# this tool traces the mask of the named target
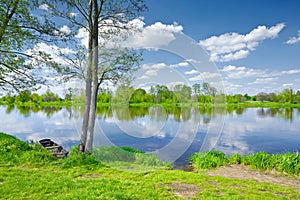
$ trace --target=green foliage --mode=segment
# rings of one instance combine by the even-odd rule
[[[122,85],[119,85],[116,91],[115,95],[112,100],[113,104],[114,103],[129,104],[130,99],[134,91],[134,88],[131,86],[129,86],[125,84],[120,84]]]
[[[201,152],[193,154],[191,158],[192,165],[197,169],[212,169],[217,167],[222,166],[228,163],[228,159],[226,157],[224,153],[216,151],[217,150],[211,150],[213,151],[205,152]]]
[[[210,199],[300,199],[299,191],[295,188],[286,186],[282,186],[278,184],[262,183],[256,181],[246,180],[229,179],[221,177],[209,177],[202,173],[187,172],[179,170],[149,170],[145,172],[139,172],[131,170],[123,171],[116,170],[103,166],[93,155],[87,154],[77,155],[77,147],[72,150],[68,158],[58,160],[53,157],[39,144],[22,142],[14,137],[0,133],[0,199],[111,199],[178,199],[178,193],[183,198]],[[145,162],[152,165],[157,164],[153,156],[145,160],[146,154],[138,152],[135,157],[141,165]],[[288,163],[288,166],[299,161],[296,155],[287,153],[285,157],[284,163]],[[13,154],[9,156],[9,152],[22,155],[23,162],[12,162],[8,163],[3,158],[13,159]],[[223,154],[219,152],[212,152],[209,156],[225,158]],[[132,148],[124,147],[128,153],[135,152]],[[33,162],[25,164],[26,159],[30,159]],[[187,196],[184,189],[191,191]],[[239,160],[236,155],[234,160]]]
[[[116,163],[120,163],[119,162],[136,164],[145,166],[162,167],[168,167],[171,165],[158,159],[155,155],[151,154],[146,154],[142,151],[128,147],[105,146],[103,146],[103,147],[95,148],[93,150],[93,155],[102,162],[107,163],[113,166],[115,162]]]
[[[202,152],[193,154],[190,159],[193,167],[196,169],[210,169],[229,164],[242,164],[250,166],[250,167],[264,171],[269,170],[275,170],[279,172],[283,172],[292,175],[300,175],[300,155],[296,153],[273,154],[269,154],[264,152],[259,152],[249,155],[242,156],[238,154],[234,154],[230,157],[226,157],[224,153],[213,150],[209,152]]]
[[[77,146],[72,149],[67,158],[63,159],[62,164],[61,163],[62,168],[68,168],[78,166],[83,166],[89,169],[103,167],[104,165],[91,154],[83,152],[79,154],[78,153],[79,148]]]
[[[136,153],[142,153],[142,154],[146,153],[140,150],[125,146],[123,146],[119,148],[122,148],[120,149],[127,151],[127,152]]]
[[[138,88],[140,89],[136,89],[131,96],[130,101],[130,103],[138,103],[147,102],[146,92],[144,89]]]
[[[31,100],[31,92],[27,90],[24,90],[23,92],[22,90],[16,98],[16,100],[25,103],[23,102],[27,102]]]
[[[112,96],[112,91],[108,90],[101,89],[98,93],[97,98],[97,102],[99,103],[103,103],[101,104],[106,103],[110,103]]]
[[[52,161],[55,161],[56,159],[54,156],[50,155],[48,151],[45,149],[39,144],[33,143],[31,144],[21,141],[14,137],[3,133],[0,133],[0,164],[3,165],[27,165],[36,166],[43,165]]]
[[[274,165],[275,165],[277,170],[285,172],[289,174],[295,174],[299,175],[300,173],[300,155],[298,154],[289,153],[285,153],[277,158],[274,155]]]
[[[42,77],[37,65],[34,69],[31,62],[28,62],[28,58],[29,60],[41,55],[38,53],[36,54],[32,52],[29,54],[24,50],[33,48],[37,41],[47,34],[50,34],[53,29],[51,29],[50,24],[47,24],[48,29],[40,23],[37,16],[32,13],[38,8],[36,1],[22,0],[13,0],[9,1],[5,0],[0,0],[0,52],[0,75],[1,79],[0,84],[0,88],[9,91],[18,91],[26,89],[38,89],[37,83],[43,83],[45,79]]]
[[[64,169],[44,166],[46,167],[40,167],[30,168],[14,167],[0,168],[0,199],[98,199],[262,199],[266,200],[283,199],[300,199],[299,191],[295,187],[282,186],[278,184],[265,183],[249,180],[230,179],[222,177],[209,177],[202,173],[185,172],[180,170],[159,170],[144,172],[120,171],[107,168],[95,169],[88,169],[76,167]]]
[[[270,154],[263,152],[258,152],[254,154],[246,156],[242,159],[242,163],[248,165],[250,165],[257,169],[264,170],[269,170],[274,168],[272,156]]]
[[[189,102],[187,101],[191,100],[191,97],[192,91],[191,87],[190,87],[186,85],[181,84],[175,85],[173,90],[174,94],[176,97],[177,102]]]
[[[45,93],[42,95],[41,96],[43,102],[56,102],[60,101],[60,99],[58,95],[56,94],[55,94],[49,90],[47,90],[46,93]]]
[[[0,155],[2,155],[5,153],[9,153],[11,152],[18,153],[23,151],[32,150],[32,147],[27,143],[19,140],[13,136],[2,133],[0,133],[0,150],[1,154]]]
[[[239,154],[234,154],[232,155],[228,158],[229,162],[229,163],[234,164],[241,164],[242,160],[242,156]]]

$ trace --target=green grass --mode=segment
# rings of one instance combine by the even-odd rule
[[[34,144],[28,144],[8,135],[0,133],[0,145],[1,149],[0,158],[0,199],[96,199],[189,199],[189,197],[196,199],[300,199],[300,192],[294,188],[268,183],[261,183],[250,180],[244,180],[230,179],[222,177],[209,177],[203,173],[188,172],[177,170],[167,170],[163,169],[143,172],[122,171],[114,169],[101,163],[94,155],[88,154],[81,154],[79,157],[75,148],[70,152],[70,156],[65,159],[57,159],[51,156],[38,145]],[[129,153],[133,153],[133,155],[148,155],[138,151],[137,152],[129,148],[123,148]],[[216,152],[212,156],[224,156]]]
[[[93,156],[103,163],[116,169],[123,170],[127,170],[140,171],[138,172],[144,171],[148,171],[160,169],[166,169],[171,168],[171,164],[162,161],[158,159],[155,155],[151,154],[146,154],[142,151],[127,147],[105,146],[97,148],[93,148]]]
[[[229,164],[241,164],[250,166],[251,168],[261,170],[261,171],[274,170],[290,175],[300,175],[300,155],[296,153],[289,153],[289,152],[282,154],[270,154],[263,152],[258,152],[250,155],[242,156],[238,154],[235,154],[229,157],[225,156],[224,153],[213,150],[209,152],[203,152],[195,153],[191,158],[191,162],[194,168],[198,170],[211,169]]]

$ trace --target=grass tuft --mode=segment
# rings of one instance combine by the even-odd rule
[[[211,150],[213,151],[205,152],[201,152],[193,154],[191,158],[192,165],[197,169],[212,169],[217,167],[222,166],[228,163],[228,160],[223,152],[215,151],[217,150]]]
[[[110,165],[110,166],[119,168],[122,165],[127,167],[125,168],[130,168],[130,169],[138,167],[140,169],[144,167],[147,169],[153,167],[153,169],[160,168],[170,168],[171,166],[169,163],[161,161],[158,157],[152,154],[147,154],[142,151],[128,147],[105,146],[104,146],[103,147],[95,148],[93,150],[93,154],[97,159],[106,164]]]
[[[224,155],[224,153],[216,151],[217,150],[213,150],[209,152],[204,152],[196,153],[192,155],[190,160],[192,165],[196,170],[207,169],[212,169],[221,166],[229,164],[241,164],[250,166],[252,168],[257,169],[262,171],[273,170],[291,175],[300,175],[300,155],[296,153],[292,153],[288,152],[283,154],[270,154],[263,152],[259,152],[249,155],[242,156],[238,154],[235,154],[229,157]]]

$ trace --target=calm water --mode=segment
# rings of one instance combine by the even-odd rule
[[[94,147],[105,145],[130,146],[151,153],[155,153],[162,159],[173,162],[177,165],[186,165],[188,157],[193,153],[214,148],[228,154],[239,153],[244,155],[260,151],[264,151],[270,153],[296,152],[300,150],[300,109],[272,109],[266,108],[226,109],[222,108],[212,109],[186,108],[166,108],[154,106],[149,108],[141,107],[127,108],[129,107],[104,107],[97,110],[97,119],[94,138]],[[46,138],[50,138],[67,149],[71,149],[73,145],[78,145],[80,137],[82,115],[83,109],[78,107],[64,108],[57,108],[47,107],[43,109],[36,108],[16,107],[12,107],[0,106],[0,131],[11,134],[24,141],[31,140],[37,141]]]

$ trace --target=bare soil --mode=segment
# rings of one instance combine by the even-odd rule
[[[169,187],[173,189],[173,193],[174,195],[179,197],[183,199],[191,199],[196,193],[200,191],[200,190],[196,185],[190,184],[185,184],[177,182],[170,184],[165,184],[163,185]]]
[[[283,186],[287,186],[294,187],[298,190],[300,191],[300,177],[286,177],[281,175],[275,174],[277,173],[273,171],[269,172],[263,172],[256,170],[252,170],[247,167],[248,166],[240,165],[230,165],[228,166],[223,166],[216,169],[217,170],[212,170],[207,173],[208,176],[220,176],[228,178],[234,178],[244,180],[254,180],[260,182],[265,182],[282,185]]]

